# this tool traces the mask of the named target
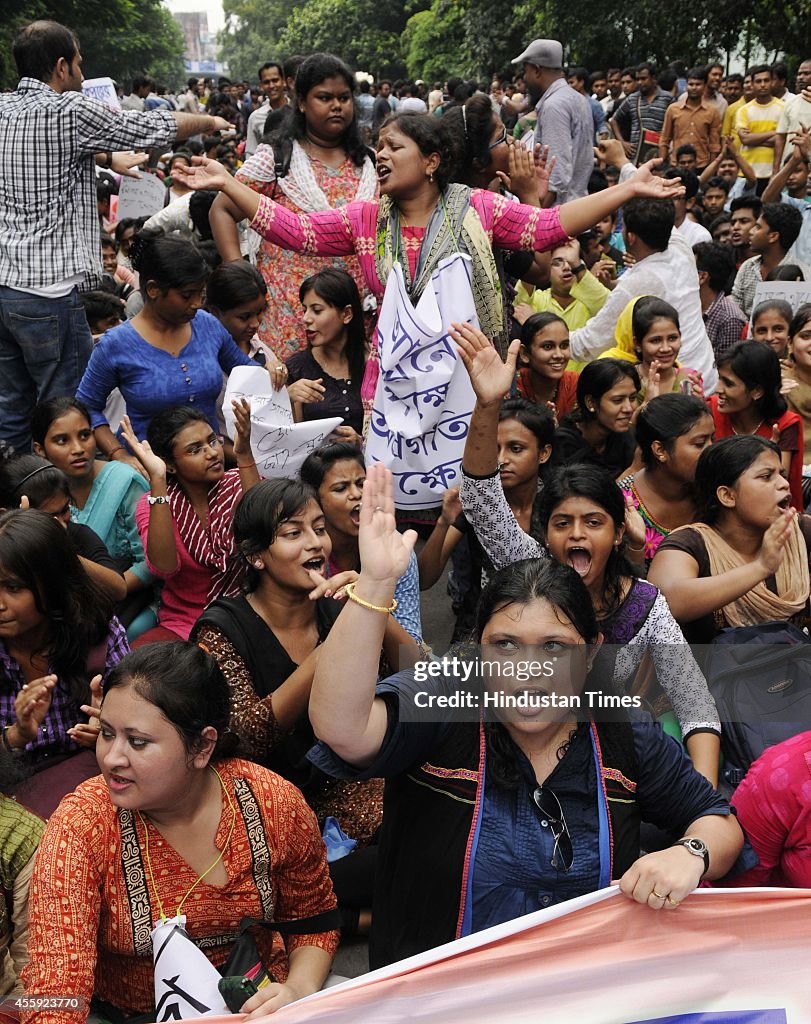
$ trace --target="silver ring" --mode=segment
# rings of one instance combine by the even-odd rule
[[[381,511],[385,511],[385,509],[381,506],[376,506],[373,511],[376,512]]]

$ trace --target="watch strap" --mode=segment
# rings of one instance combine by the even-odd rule
[[[702,858],[704,863],[704,870],[701,877],[703,878],[709,870],[710,862],[710,858],[708,849],[705,843],[701,840],[695,837],[684,837],[672,845],[675,846],[683,846],[694,856]]]

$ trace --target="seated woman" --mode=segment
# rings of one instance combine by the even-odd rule
[[[619,877],[624,894],[654,910],[675,909],[704,878],[720,877],[729,870],[742,847],[743,835],[727,804],[691,766],[681,749],[655,725],[643,720],[596,721],[572,700],[516,712],[502,709],[485,721],[476,710],[469,721],[433,714],[402,714],[429,685],[404,672],[378,686],[373,646],[381,641],[396,582],[408,562],[415,535],[396,532],[390,473],[379,464],[370,468],[364,489],[361,522],[362,567],[356,594],[365,604],[348,604],[325,643],[324,659],[317,667],[310,702],[310,720],[323,743],[310,755],[318,766],[344,778],[386,777],[390,781],[383,821],[370,950],[372,968],[594,890]],[[599,629],[586,588],[572,569],[548,560],[530,560],[502,569],[483,593],[477,632],[490,665],[543,655],[556,662],[554,680],[517,684],[507,671],[484,679],[485,692],[540,697],[554,690],[566,698],[581,697]],[[672,834],[673,847],[639,858],[639,820],[651,821]],[[435,681],[436,692],[454,692],[459,681],[448,677]],[[590,679],[589,684],[605,689],[605,680]],[[359,634],[369,643],[358,647]]]
[[[551,413],[547,408],[535,406],[525,399],[508,399],[490,410],[497,419],[496,433],[498,474],[504,497],[511,513],[523,531],[539,534],[542,490],[539,474],[550,457],[555,428]],[[476,604],[487,575],[492,571],[492,565],[465,516],[459,498],[459,488],[454,488],[446,494],[439,520],[418,557],[421,590],[430,589],[440,577],[452,553],[463,538],[467,538],[471,568],[471,585],[458,611],[454,639],[460,638],[472,628]],[[492,437],[492,424],[481,427]]]
[[[348,571],[358,572],[360,567],[358,540],[362,486],[366,476],[365,461],[359,449],[348,442],[340,442],[319,448],[305,460],[300,471],[300,479],[315,491],[325,517],[326,528],[333,548],[327,562],[327,576]],[[397,585],[395,619],[418,644],[422,644],[419,586],[419,573],[416,555],[412,556]]]
[[[284,941],[271,929],[257,929],[255,942],[264,967],[274,978],[241,1008],[271,1012],[322,987],[339,941],[328,912],[335,906],[324,850],[313,813],[293,786],[259,765],[224,757],[228,748],[229,689],[215,661],[194,644],[178,645],[155,645],[133,653],[108,677],[99,719],[98,757],[102,775],[89,781],[62,803],[45,828],[31,889],[29,963],[23,974],[26,992],[55,992],[84,1000],[85,1014],[94,996],[100,1016],[114,1020],[138,1014],[154,1014],[153,922],[182,917],[188,935],[216,968],[228,961],[244,916],[274,922],[314,918],[310,932],[288,935]],[[31,1015],[36,1024],[76,1024],[77,1012],[54,1009]]]
[[[287,359],[288,392],[293,403],[294,417],[297,421],[341,417],[342,423],[334,433],[339,440],[360,444],[363,425],[363,407],[361,399],[361,388],[366,360],[367,347],[361,298],[354,280],[345,270],[328,266],[304,280],[299,291],[307,340],[306,348]]]
[[[44,822],[20,804],[14,797],[14,791],[25,776],[25,770],[8,750],[0,749],[0,874],[5,892],[5,899],[0,902],[0,997],[23,995],[23,987],[20,978],[21,971],[28,961],[28,908],[30,884],[37,849],[44,827]]]
[[[20,794],[21,801],[45,818],[75,785],[98,772],[93,753],[98,729],[86,719],[91,703],[99,698],[101,678],[129,651],[125,631],[113,614],[111,604],[84,572],[63,528],[43,511],[16,509],[0,515],[0,737],[7,751],[20,751],[19,757],[35,774]]]
[[[148,477],[151,493],[141,497],[136,508],[136,520],[151,573],[163,581],[157,626],[138,638],[137,645],[163,640],[187,639],[194,624],[206,605],[220,596],[236,595],[244,569],[236,555],[232,529],[233,511],[240,497],[260,480],[250,447],[250,411],[247,402],[234,403],[237,433],[234,447],[239,468],[225,472],[221,436],[213,433],[203,410],[181,406],[160,412],[149,425],[147,443],[138,440],[127,417],[122,422],[123,435]]]
[[[798,516],[791,507],[791,496],[777,445],[761,437],[752,435],[725,438],[704,450],[696,465],[695,486],[698,511],[697,522],[674,531],[662,541],[649,569],[648,580],[661,589],[690,643],[710,643],[723,626],[749,626],[803,615],[809,596],[809,516]]]
[[[522,326],[518,370],[512,387],[516,395],[538,404],[554,407],[555,417],[558,422],[575,408],[578,373],[566,369],[569,359],[569,328],[562,318],[553,313],[543,312],[530,315]]]
[[[635,426],[636,438],[643,465],[640,470],[621,479],[619,484],[627,500],[640,514],[645,525],[645,540],[642,554],[646,571],[660,543],[674,529],[692,522],[696,519],[694,488],[695,468],[702,451],[712,443],[714,427],[712,418],[705,402],[697,397],[676,393],[658,395],[640,409]]]
[[[737,816],[759,859],[759,864],[735,877],[729,884],[736,886],[766,886],[811,888],[811,858],[808,853],[811,842],[811,789],[809,785],[809,765],[811,761],[811,732],[806,731],[767,749],[753,764],[731,798]]]
[[[802,513],[804,506],[802,494],[803,436],[802,418],[788,408],[787,402],[781,393],[781,371],[778,356],[766,345],[751,341],[740,343],[719,358],[719,381],[716,393],[709,400],[715,427],[715,441],[735,435],[755,435],[775,441],[781,453],[781,465],[789,480],[792,506]]]
[[[635,443],[632,425],[640,384],[636,368],[625,360],[605,359],[592,362],[581,371],[577,385],[577,408],[562,420],[555,434],[551,465],[557,466],[583,462],[604,467],[616,478],[631,466],[634,457]]]
[[[133,639],[155,624],[155,615],[148,606],[153,598],[152,577],[146,566],[144,551],[135,521],[135,506],[149,487],[142,475],[126,464],[96,459],[97,445],[91,426],[89,410],[75,398],[66,397],[47,400],[36,405],[31,424],[34,450],[63,472],[69,481],[71,501],[70,517],[72,522],[86,525],[101,539],[126,583],[127,596],[117,609],[117,617],[128,630],[129,639]]]
[[[222,374],[239,365],[256,365],[239,349],[223,326],[202,308],[209,267],[194,245],[177,238],[139,236],[131,247],[131,258],[140,275],[144,307],[133,319],[107,332],[94,348],[76,395],[89,409],[98,447],[110,458],[131,463],[140,473],[140,466],[104,418],[104,407],[113,388],[118,388],[124,398],[134,435],[142,441],[153,416],[168,408],[190,404],[200,410],[212,429],[216,429],[216,400],[222,388]]]
[[[119,567],[98,535],[89,526],[71,521],[70,514],[72,500],[69,481],[64,472],[45,459],[35,455],[14,455],[13,450],[0,445],[0,512],[16,508],[35,508],[47,513],[65,528],[70,545],[77,555],[84,571],[112,602],[120,602],[126,598],[126,583]]]
[[[462,505],[469,522],[496,568],[529,558],[545,557],[547,552],[562,563],[571,566],[586,583],[606,646],[601,662],[620,690],[631,691],[646,653],[654,665],[659,686],[676,715],[695,767],[715,785],[717,780],[720,722],[704,679],[662,594],[647,582],[637,579],[624,551],[641,553],[645,531],[643,521],[633,507],[628,507],[619,488],[607,471],[580,464],[564,467],[550,474],[543,490],[538,527],[526,533],[506,505],[503,488],[497,476],[493,413],[516,351],[511,349],[505,366],[481,333],[467,326],[455,335],[477,397],[463,459]],[[663,702],[656,710],[663,713],[669,706]]]
[[[673,306],[656,296],[647,295],[632,299],[618,319],[615,331],[617,345],[599,358],[612,357],[629,360],[636,363],[640,379],[639,403],[643,404],[656,396],[674,392],[689,393],[700,399],[704,398],[701,376],[697,371],[681,366],[676,362],[682,345],[678,311]]]
[[[793,317],[791,305],[784,300],[777,299],[762,302],[753,310],[752,321],[751,339],[769,346],[780,359],[784,359],[787,354],[790,332],[790,327]]]

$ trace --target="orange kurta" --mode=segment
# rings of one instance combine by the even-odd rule
[[[153,961],[149,932],[160,915],[148,871],[142,877],[146,899],[141,904],[125,884],[124,865],[144,863],[144,823],[113,807],[102,777],[89,780],[64,799],[48,824],[40,846],[31,886],[29,960],[24,976],[26,993],[79,996],[89,1003],[93,993],[129,1014],[148,1012],[154,1003]],[[336,902],[315,817],[294,785],[254,763],[233,759],[216,765],[236,809],[235,825],[229,842],[232,813],[226,801],[215,840],[230,879],[223,888],[200,883],[183,905],[187,931],[217,967],[227,961],[243,916],[282,921],[310,916],[335,907]],[[179,902],[199,876],[149,824],[149,854],[155,882],[167,916],[173,916]],[[279,982],[288,977],[288,951],[300,946],[315,945],[334,955],[339,939],[338,931],[286,937],[260,929],[256,942],[263,961]],[[26,1015],[26,1020],[42,1024],[76,1024],[76,1013],[50,1011]],[[269,868],[257,859],[257,824],[260,817],[270,856]],[[127,833],[127,820],[133,820],[139,851],[122,839]]]

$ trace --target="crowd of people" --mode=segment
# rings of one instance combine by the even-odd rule
[[[798,66],[793,94],[783,64],[726,74],[724,65],[566,69],[560,41],[536,39],[492,81],[373,82],[330,53],[262,64],[257,85],[192,77],[181,94],[138,76],[115,111],[82,94],[81,43],[67,27],[41,20],[23,28],[13,47],[20,85],[0,98],[0,779],[2,994],[66,995],[76,1004],[27,1003],[26,1023],[156,1019],[153,950],[168,922],[215,975],[245,980],[234,1008],[260,1017],[322,988],[342,937],[368,934],[373,968],[612,884],[652,911],[675,910],[699,884],[809,886],[811,720],[744,764],[731,764],[706,652],[781,622],[807,644],[811,479],[811,303],[760,295],[768,282],[811,282],[811,58]],[[416,305],[460,252],[466,257],[474,317],[442,324],[470,397],[459,482],[416,516],[396,507],[390,467],[365,455],[372,409],[387,354],[375,324],[397,281]],[[540,653],[554,661],[557,703],[464,718],[405,714],[425,691],[441,699],[459,682],[444,668],[426,683],[417,670],[436,658],[425,639],[492,667]],[[225,404],[226,382],[236,368],[257,368],[295,422],[340,421],[293,475],[263,479],[255,461],[250,400]],[[115,219],[121,177],[154,172],[166,186],[166,206],[148,220]],[[421,595],[446,582],[454,636],[438,637]],[[174,978],[166,1019],[216,1011]],[[580,698],[596,686],[631,713],[592,715]],[[512,685],[512,697],[548,697],[550,685],[535,678]],[[491,667],[485,693],[504,686]]]

